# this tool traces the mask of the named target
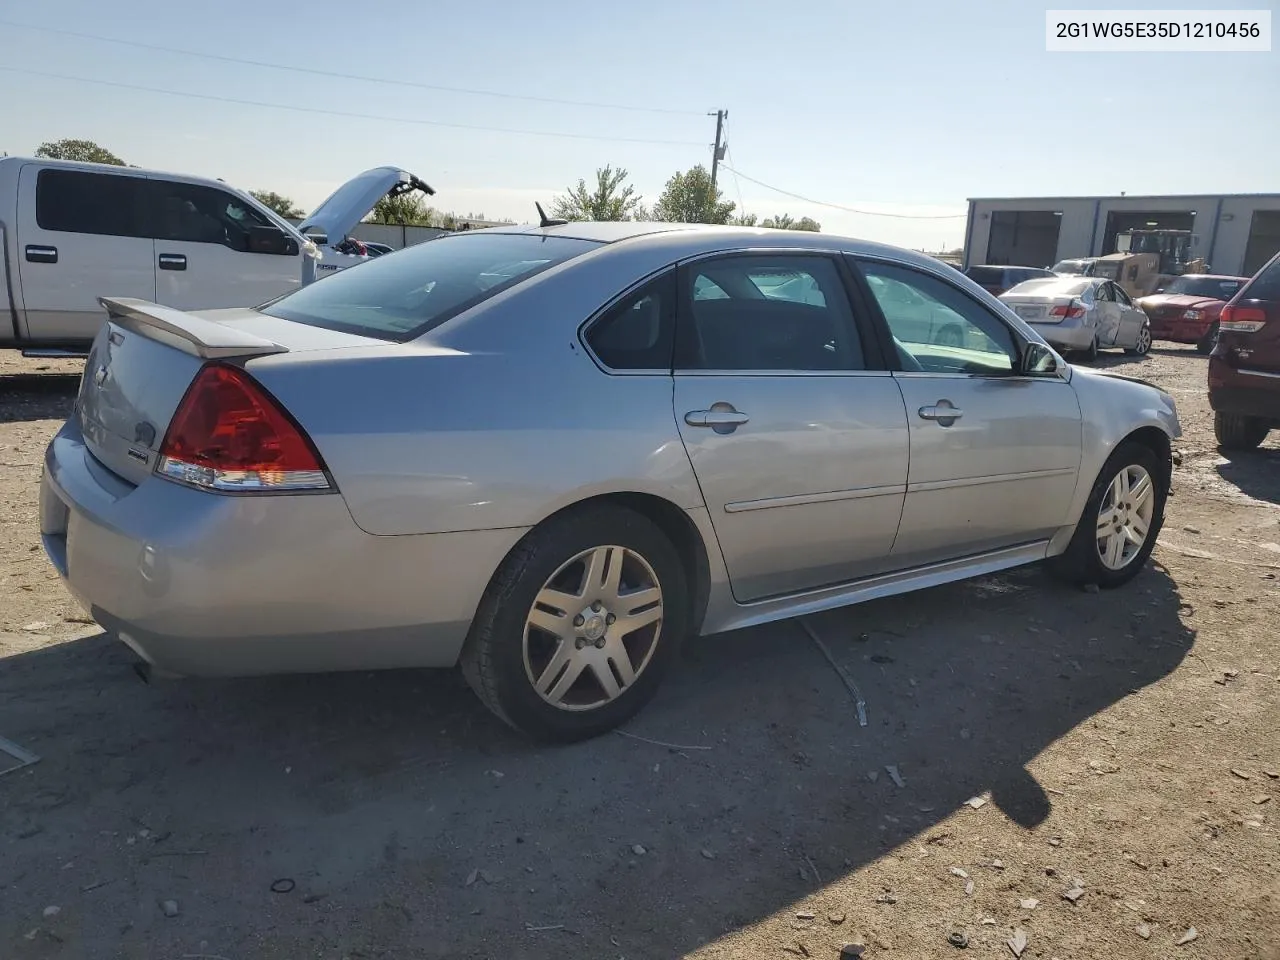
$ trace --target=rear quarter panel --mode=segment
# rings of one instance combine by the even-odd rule
[[[315,442],[359,526],[371,534],[399,535],[532,526],[559,509],[592,496],[617,492],[652,493],[688,510],[704,505],[674,420],[669,375],[614,375],[602,371],[582,348],[576,332],[583,321],[632,281],[663,265],[663,257],[622,264],[612,262],[567,276],[561,267],[534,283],[512,289],[448,323],[429,339],[372,350],[341,350],[278,355],[249,362],[248,367],[302,424]]]

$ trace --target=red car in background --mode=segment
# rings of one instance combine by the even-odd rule
[[[1136,300],[1137,304],[1150,318],[1152,339],[1195,344],[1200,352],[1206,354],[1212,351],[1218,335],[1220,313],[1229,300],[1248,282],[1248,278],[1218,275],[1190,274],[1178,277],[1155,293]]]
[[[1280,428],[1280,253],[1277,253],[1235,296],[1220,313],[1220,333],[1208,363],[1208,388],[1210,404],[1215,414],[1215,433],[1222,450],[1250,450],[1260,446],[1271,429]]]

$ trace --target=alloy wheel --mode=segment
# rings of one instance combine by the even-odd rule
[[[1099,558],[1104,566],[1115,571],[1124,569],[1139,554],[1147,540],[1152,523],[1156,499],[1153,478],[1142,465],[1130,464],[1120,470],[1110,484],[1099,508],[1096,531],[1096,541]]]
[[[1134,351],[1140,355],[1146,355],[1152,347],[1152,337],[1150,327],[1145,324],[1141,328]]]
[[[657,649],[663,621],[663,598],[660,583],[650,564],[638,552],[619,546],[606,545],[583,551],[561,566],[540,589],[527,616],[524,634],[524,661],[527,678],[542,700],[567,712],[591,710],[616,700],[636,682]]]

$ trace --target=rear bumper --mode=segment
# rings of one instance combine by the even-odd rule
[[[84,609],[154,666],[178,674],[217,676],[454,665],[488,579],[524,530],[507,530],[411,536],[372,536],[357,528],[339,494],[252,497],[211,494],[151,477],[135,488],[106,470],[88,453],[74,419],[64,426],[47,449],[40,498],[41,532],[46,553]]]
[[[1211,408],[1217,412],[1268,419],[1280,425],[1280,374],[1261,372],[1251,374],[1230,366],[1212,355],[1209,362],[1208,391]]]
[[[1028,323],[1046,342],[1055,347],[1067,350],[1088,350],[1094,339],[1094,330],[1077,322],[1066,321],[1057,324],[1037,323]]]

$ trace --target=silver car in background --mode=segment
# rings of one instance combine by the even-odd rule
[[[1149,318],[1115,282],[1103,278],[1063,276],[1025,281],[1002,294],[999,298],[1051,345],[1067,351],[1086,353],[1090,359],[1096,359],[1099,349],[1117,347],[1134,356],[1147,355],[1153,343]]]
[[[109,318],[93,346],[73,414],[48,446],[39,505],[43,548],[79,602],[156,671],[204,676],[457,665],[493,712],[529,735],[560,741],[592,736],[622,723],[652,696],[687,635],[731,630],[1046,560],[1067,580],[1116,588],[1140,572],[1158,536],[1171,476],[1171,440],[1180,433],[1173,399],[1142,382],[1069,366],[1009,310],[960,273],[922,254],[827,235],[669,224],[577,223],[471,231],[390,253],[257,308],[186,313],[138,300],[103,299]]]

